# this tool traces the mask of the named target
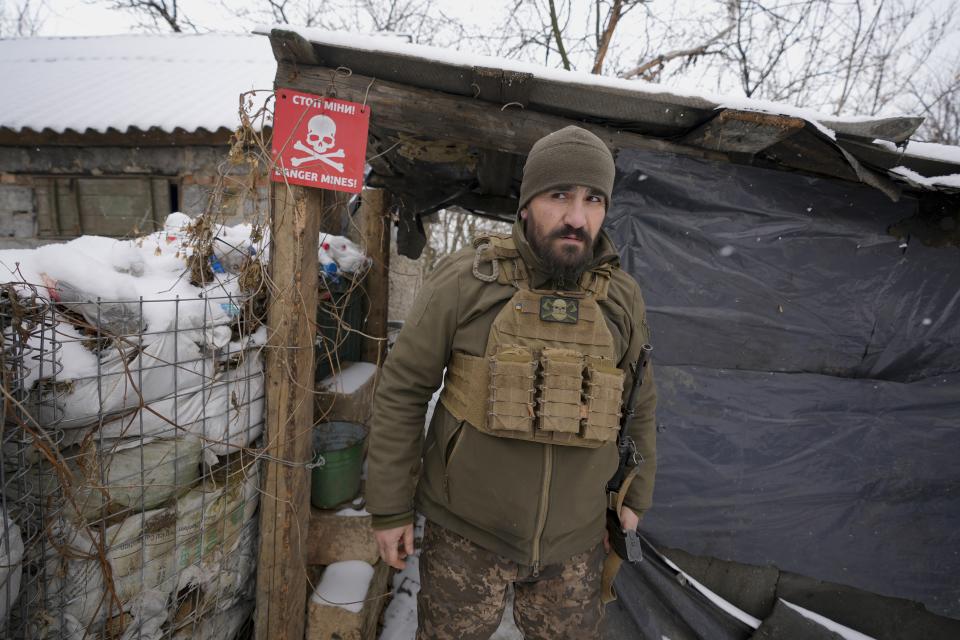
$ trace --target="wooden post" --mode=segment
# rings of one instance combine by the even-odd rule
[[[303,538],[309,534],[310,506],[309,500],[310,472],[304,465],[310,459],[313,421],[314,351],[318,277],[318,234],[325,191],[275,184],[272,188],[270,269],[272,288],[268,310],[268,343],[266,355],[266,378],[265,467],[260,502],[260,540],[257,575],[257,597],[255,632],[257,640],[302,640],[304,635],[307,579],[304,557],[307,546]]]
[[[362,244],[374,262],[366,278],[366,290],[369,302],[366,326],[364,332],[370,337],[364,339],[362,360],[380,365],[386,353],[386,344],[389,301],[390,221],[387,207],[388,193],[380,189],[365,189],[361,196],[362,200],[359,213]]]

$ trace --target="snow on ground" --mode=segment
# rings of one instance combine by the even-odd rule
[[[416,597],[420,587],[419,574],[419,551],[422,541],[424,521],[423,516],[418,516],[415,526],[415,542],[416,552],[406,559],[406,565],[404,569],[394,574],[392,585],[393,595],[383,614],[383,628],[379,640],[411,640],[415,637],[417,625]]]

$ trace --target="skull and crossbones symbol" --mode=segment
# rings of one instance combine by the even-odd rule
[[[555,299],[551,306],[551,313],[553,317],[559,320],[567,319],[567,305],[565,300]]]
[[[292,158],[291,163],[295,168],[307,162],[321,161],[340,172],[344,170],[343,162],[337,162],[332,158],[344,158],[345,154],[343,148],[332,151],[328,151],[336,145],[336,124],[333,119],[325,115],[317,115],[308,120],[308,129],[306,138],[307,144],[299,140],[294,145],[294,149],[304,152],[308,156],[297,158]]]
[[[540,316],[542,320],[556,322],[577,323],[578,304],[574,301],[556,297],[545,297],[541,303],[541,311]]]

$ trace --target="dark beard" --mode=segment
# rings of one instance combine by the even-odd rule
[[[533,228],[537,225],[527,224],[525,228],[525,236],[531,248],[540,260],[547,276],[554,281],[559,289],[574,289],[585,267],[593,258],[593,242],[584,229],[565,226],[542,238],[538,237]],[[573,247],[554,249],[550,248],[550,241],[564,236],[573,236],[583,241],[585,248],[581,254],[577,255]]]

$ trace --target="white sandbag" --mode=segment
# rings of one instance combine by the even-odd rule
[[[206,476],[201,484],[177,500],[177,570],[181,571],[192,565],[213,562],[216,553],[230,554],[239,545],[244,524],[252,519],[259,501],[259,461],[252,461],[248,455],[235,455],[228,458],[226,463]]]
[[[61,454],[68,476],[62,478],[45,459],[33,463],[25,473],[25,482],[12,484],[7,490],[8,496],[14,499],[26,498],[38,504],[45,503],[48,509],[51,498],[63,504],[65,517],[77,523],[93,520],[107,514],[154,509],[195,484],[200,474],[201,444],[197,438],[187,435],[179,438],[146,440],[134,439],[93,441],[64,450]],[[23,487],[31,493],[28,497],[19,495]],[[15,464],[15,460],[8,460],[3,464]]]
[[[106,438],[168,436],[185,430],[199,437],[215,455],[222,456],[248,446],[262,432],[264,391],[264,376],[260,351],[254,350],[226,357],[218,354],[217,373],[203,385],[193,389],[179,391],[175,395],[157,400],[140,409],[104,421],[91,430]],[[64,444],[85,439],[87,435],[83,431],[69,430],[64,435]]]
[[[85,336],[68,323],[49,322],[33,324],[28,322],[25,326],[17,327],[12,325],[3,328],[3,340],[5,345],[11,345],[12,355],[21,355],[22,359],[17,366],[16,375],[22,378],[19,382],[21,389],[40,391],[52,385],[53,381],[59,379],[70,379],[96,372],[98,358],[89,348],[85,347]],[[44,320],[53,320],[49,314]],[[24,328],[30,333],[24,334]]]
[[[8,615],[19,595],[22,572],[22,562],[24,551],[24,546],[19,527],[5,512],[0,514],[0,628],[2,628]]]
[[[160,640],[164,637],[165,633],[161,627],[165,624],[169,616],[169,611],[167,607],[168,594],[162,591],[147,590],[141,593],[133,599],[130,609],[133,618],[126,626],[120,640]]]
[[[179,332],[143,336],[143,344],[124,341],[113,345],[100,354],[98,365],[84,377],[65,378],[62,373],[49,381],[38,380],[31,393],[28,409],[41,425],[55,425],[61,429],[84,427],[96,422],[105,415],[137,407],[187,390],[199,388],[215,374],[215,363],[211,353],[203,353],[195,340],[195,332]]]
[[[176,584],[175,565],[176,511],[169,508],[149,511],[129,517],[107,528],[103,536],[102,545],[110,569],[113,597],[108,591],[98,551],[102,547],[98,530],[64,524],[54,534],[62,547],[48,549],[45,565],[45,580],[47,584],[46,609],[54,615],[61,611],[76,620],[83,628],[130,610],[137,596],[146,590],[171,594]]]
[[[86,429],[68,429],[62,433],[61,448],[94,438],[170,437],[185,431],[195,435],[213,455],[223,456],[249,446],[262,432],[264,415],[264,375],[260,350],[254,350],[217,361],[217,374],[200,387],[149,403],[142,408],[119,415]]]
[[[109,565],[115,599],[109,596],[98,551],[101,547],[99,527],[77,527],[62,520],[54,532],[59,549],[52,544],[45,562],[47,590],[46,607],[48,611],[63,612],[87,627],[124,612],[129,613],[138,595],[148,590],[171,595],[177,590],[180,573],[191,565],[209,561],[218,553],[229,554],[240,545],[242,526],[253,517],[258,501],[258,463],[242,465],[238,455],[231,465],[215,470],[199,485],[180,498],[174,506],[136,514],[106,528],[101,544]]]
[[[188,389],[182,389],[171,395],[149,403],[145,403],[144,407],[105,419],[97,425],[86,430],[72,429],[64,433],[64,445],[85,440],[89,437],[99,437],[115,439],[128,438],[171,437],[183,431],[189,425],[201,419],[203,414],[209,385],[216,381],[216,376],[205,385]]]
[[[95,509],[94,516],[107,506],[112,513],[119,509],[137,511],[156,508],[194,484],[200,475],[201,443],[195,437],[185,436],[180,438],[153,440],[141,445],[142,440],[105,440],[86,447],[79,461],[90,496],[84,506]]]
[[[254,609],[255,602],[251,600],[240,603],[225,611],[212,613],[202,616],[198,619],[189,620],[179,624],[173,636],[173,640],[234,640],[243,625],[249,618]]]
[[[257,350],[243,355],[239,362],[230,363],[227,369],[210,385],[204,389],[203,416],[194,423],[185,425],[186,429],[201,439],[209,451],[218,456],[223,456],[248,446],[262,433],[264,416],[264,375],[261,355]]]
[[[257,564],[258,518],[254,516],[242,526],[238,543],[232,550],[218,549],[207,555],[201,562],[181,569],[177,593],[183,595],[186,591],[194,591],[192,595],[187,596],[194,611],[202,615],[231,608],[241,600],[255,597],[255,582],[253,578]]]

